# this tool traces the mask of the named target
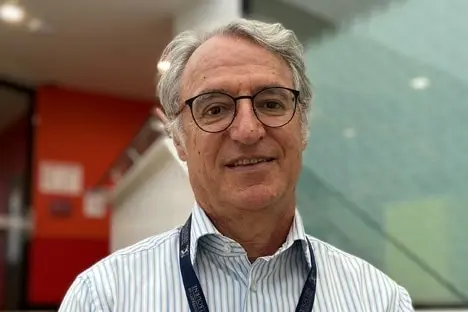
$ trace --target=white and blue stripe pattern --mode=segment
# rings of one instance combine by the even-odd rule
[[[317,266],[317,290],[313,312],[353,311],[366,312],[393,311],[413,311],[411,300],[407,292],[381,272],[366,262],[343,252],[315,238],[306,235],[298,212],[285,243],[273,256],[259,258],[253,264],[249,261],[242,247],[232,240],[221,235],[199,207],[194,207],[193,212],[191,239],[192,263],[201,283],[209,308],[211,312],[229,311],[236,312],[294,312],[310,266],[310,257],[305,237],[311,240]],[[188,305],[179,268],[179,228],[163,234],[149,238],[137,244],[112,254],[78,276],[66,295],[59,312],[96,312],[121,311],[170,312],[189,311]]]

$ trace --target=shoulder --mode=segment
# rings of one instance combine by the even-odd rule
[[[368,262],[358,257],[354,256],[318,239],[308,235],[313,248],[318,270],[318,283],[323,285],[326,288],[334,288],[339,287],[342,291],[358,298],[361,303],[365,301],[365,306],[369,305],[369,309],[380,310],[378,307],[384,307],[390,311],[412,311],[411,300],[407,291],[388,276]]]
[[[110,255],[98,262],[80,275],[82,277],[88,277],[101,270],[117,269],[121,266],[127,266],[143,257],[151,256],[152,261],[168,256],[177,251],[176,249],[178,245],[179,232],[179,228],[177,228],[167,232],[147,238],[135,244],[114,252]]]
[[[164,268],[164,264],[170,262],[177,257],[178,253],[177,249],[179,236],[179,229],[177,228],[172,230],[143,240],[133,245],[117,251],[101,260],[79,275],[76,279],[73,287],[80,285],[87,288],[86,291],[94,295],[94,300],[107,303],[105,305],[112,305],[112,301],[123,285],[141,280],[147,274],[152,274],[159,269]]]
[[[328,266],[330,265],[337,268],[342,269],[344,273],[362,273],[369,270],[371,271],[378,270],[369,263],[361,258],[357,257],[337,248],[330,244],[320,240],[308,234],[307,236],[312,245],[317,263]]]

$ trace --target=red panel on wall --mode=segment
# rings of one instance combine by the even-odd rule
[[[34,178],[33,187],[34,231],[32,237],[29,262],[28,301],[32,304],[58,304],[73,280],[78,274],[98,260],[108,254],[109,226],[109,214],[102,218],[89,218],[83,212],[83,192],[70,196],[43,194],[39,188],[39,167],[42,162],[76,163],[82,166],[84,173],[84,190],[96,185],[119,155],[123,152],[149,116],[152,103],[148,102],[129,100],[115,97],[54,87],[43,87],[38,90],[36,97],[37,124],[34,135],[34,145],[33,166]],[[61,212],[55,215],[52,211]]]
[[[30,251],[30,257],[31,261],[29,267],[30,278],[28,286],[28,295],[30,304],[43,305],[54,305],[60,302],[78,273],[83,271],[99,260],[103,258],[107,255],[108,245],[108,241],[99,241],[72,239],[35,239]]]
[[[66,218],[59,218],[50,213],[50,206],[57,197],[41,193],[38,186],[38,175],[40,163],[44,161],[52,161],[74,163],[82,165],[84,172],[84,189],[91,187],[101,179],[117,157],[125,148],[138,131],[150,113],[151,103],[124,99],[108,96],[52,87],[39,88],[37,95],[36,111],[39,122],[35,132],[35,150],[33,163],[35,175],[33,199],[33,206],[35,210],[35,228],[34,237],[49,238],[66,238],[107,239],[109,234],[109,218],[97,219],[86,218],[82,211],[82,195],[59,199],[67,201],[71,208],[71,214]]]

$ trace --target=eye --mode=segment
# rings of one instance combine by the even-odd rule
[[[213,105],[211,106],[205,110],[205,115],[211,116],[215,116],[221,114],[225,109],[226,108],[221,105]]]
[[[275,109],[279,109],[283,106],[281,104],[277,102],[269,101],[264,104],[264,107],[270,109],[274,110]]]
[[[265,100],[260,103],[259,104],[257,107],[258,108],[265,111],[274,111],[283,110],[285,106],[281,101],[271,99],[269,100]]]
[[[235,108],[227,103],[211,103],[213,104],[208,105],[201,110],[199,115],[198,113],[196,118],[202,118],[214,120],[215,119],[222,119],[227,117],[233,114],[233,111]]]

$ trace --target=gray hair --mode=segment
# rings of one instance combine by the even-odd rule
[[[181,120],[177,115],[181,109],[180,88],[180,82],[186,64],[193,53],[202,43],[215,36],[224,35],[245,38],[282,57],[292,72],[294,88],[300,91],[298,102],[302,120],[303,139],[307,141],[308,133],[308,116],[312,99],[312,91],[309,80],[306,75],[303,57],[303,47],[293,31],[286,29],[280,23],[271,24],[253,20],[239,19],[207,33],[200,34],[194,31],[185,31],[176,36],[168,45],[163,52],[160,61],[170,65],[169,69],[160,71],[159,81],[157,87],[158,96],[168,119],[167,132],[183,140],[183,134]]]

